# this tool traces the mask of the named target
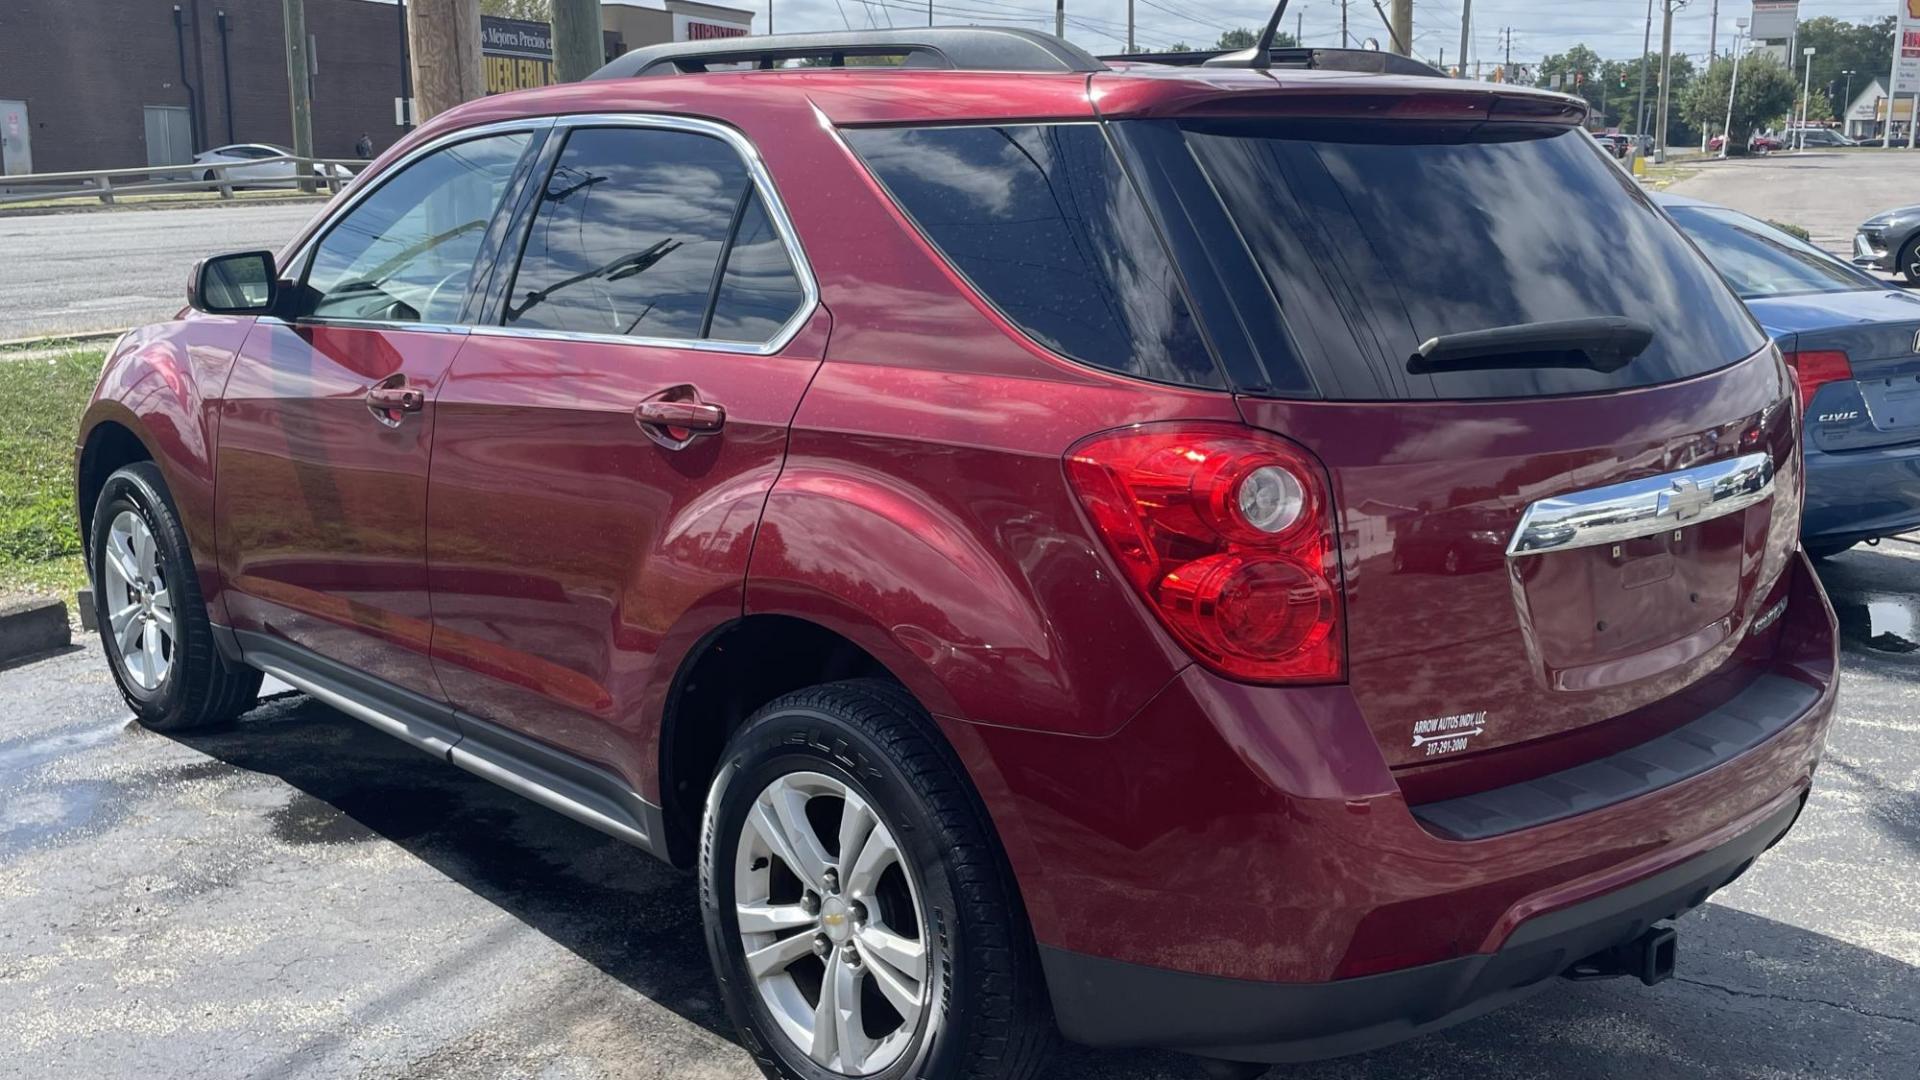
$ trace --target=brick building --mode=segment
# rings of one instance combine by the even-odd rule
[[[281,0],[0,0],[0,167],[5,173],[48,172],[175,163],[190,159],[195,151],[232,142],[292,143]],[[311,45],[313,150],[321,157],[350,157],[363,131],[381,150],[401,136],[394,105],[404,86],[402,10],[391,0],[305,0],[306,22]],[[750,11],[680,0],[619,0],[604,7],[610,51],[668,40],[744,32],[751,27]]]

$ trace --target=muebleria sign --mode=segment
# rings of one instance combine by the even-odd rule
[[[547,23],[482,15],[481,20],[481,39],[485,89],[487,94],[544,86],[553,82],[551,28]]]

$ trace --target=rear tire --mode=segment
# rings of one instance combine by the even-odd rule
[[[1036,953],[1006,861],[951,749],[933,735],[930,719],[902,689],[884,680],[859,679],[810,688],[778,698],[755,713],[730,740],[706,802],[700,857],[700,889],[707,939],[723,998],[745,1046],[765,1074],[775,1080],[1029,1078],[1037,1071],[1053,1034]],[[820,1035],[841,1000],[857,1002],[850,1020]],[[821,1008],[828,984],[836,999]],[[743,936],[742,914],[755,919]]]
[[[96,617],[112,673],[126,703],[143,726],[164,733],[225,724],[255,704],[263,675],[255,669],[229,664],[216,648],[187,539],[158,467],[142,461],[116,471],[104,483],[93,515],[89,554]]]

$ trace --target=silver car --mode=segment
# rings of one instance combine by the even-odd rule
[[[220,165],[233,166],[224,171],[225,178],[236,186],[249,187],[292,187],[299,177],[295,162],[285,159],[293,156],[293,150],[273,144],[229,144],[196,154],[193,161],[197,166]],[[352,170],[340,165],[315,163],[308,167],[316,180],[324,181],[330,178],[343,183],[353,176]],[[213,169],[204,169],[197,178],[209,183],[219,183],[222,173]]]

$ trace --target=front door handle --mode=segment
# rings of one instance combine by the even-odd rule
[[[388,426],[398,426],[406,414],[422,412],[425,402],[425,393],[423,389],[405,385],[405,375],[397,373],[377,383],[366,392],[365,401],[368,408],[380,422]]]

